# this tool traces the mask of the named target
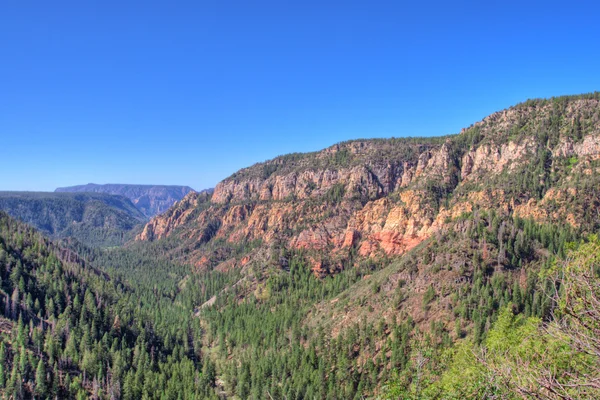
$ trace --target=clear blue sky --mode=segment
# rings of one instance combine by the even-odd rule
[[[454,133],[493,112],[529,98],[600,91],[600,10],[596,2],[460,1],[235,1],[4,1],[0,3],[0,190],[52,190],[58,186],[89,183],[133,183],[186,184],[198,189],[210,187],[238,169],[281,154],[317,150],[343,140],[371,137],[427,136]]]

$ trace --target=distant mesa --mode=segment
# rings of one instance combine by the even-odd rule
[[[102,193],[120,195],[128,198],[146,217],[150,218],[162,213],[168,209],[176,202],[195,190],[187,186],[163,185],[114,184],[98,184],[90,183],[85,185],[57,188],[54,192],[75,192]]]

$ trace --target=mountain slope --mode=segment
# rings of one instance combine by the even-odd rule
[[[600,94],[529,101],[492,115],[455,135],[439,138],[347,141],[318,152],[283,156],[242,170],[218,184],[212,196],[191,193],[162,215],[151,220],[137,237],[136,246],[152,246],[168,257],[193,264],[196,273],[236,277],[235,282],[206,302],[198,302],[197,314],[207,331],[204,354],[216,362],[223,392],[243,398],[354,398],[381,393],[385,382],[393,380],[413,389],[422,379],[435,380],[442,365],[444,351],[464,335],[481,344],[501,309],[512,303],[516,313],[548,319],[553,305],[541,294],[546,284],[539,273],[564,256],[569,243],[600,229]],[[189,287],[202,287],[202,280]]]
[[[61,193],[39,192],[0,192],[0,210],[37,228],[54,238],[74,237],[86,244],[106,246],[122,243],[129,233],[138,225],[146,220],[145,216],[125,197],[98,193]]]
[[[285,247],[304,250],[314,255],[314,266],[317,273],[338,269],[351,250],[364,257],[392,256],[404,253],[443,227],[446,221],[478,208],[493,209],[542,222],[563,219],[576,228],[591,229],[597,225],[597,159],[600,152],[600,132],[598,95],[531,101],[494,114],[455,136],[419,139],[364,140],[341,143],[319,152],[284,156],[241,170],[218,184],[211,199],[193,194],[146,225],[138,240],[154,240],[175,235],[180,242],[177,246],[187,249],[186,258],[200,266],[213,267],[225,261],[239,265],[242,257],[230,258],[225,250],[217,252],[204,244],[220,240],[223,248],[237,243],[262,241],[262,248]]]
[[[135,206],[146,216],[150,218],[163,212],[187,194],[193,191],[190,187],[184,186],[150,185],[112,184],[99,185],[91,183],[89,184],[69,187],[57,188],[55,192],[83,192],[104,193],[124,196],[130,199]]]

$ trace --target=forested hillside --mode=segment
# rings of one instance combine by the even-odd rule
[[[147,217],[150,218],[163,212],[180,200],[188,193],[193,191],[190,187],[186,186],[152,185],[116,184],[107,184],[101,185],[90,183],[90,184],[67,187],[57,188],[55,192],[92,193],[102,193],[118,195],[126,197]]]
[[[592,399],[599,398],[600,272],[600,93],[525,102],[494,114],[454,135],[444,137],[364,140],[341,143],[315,153],[286,155],[243,169],[218,184],[213,193],[190,193],[144,227],[134,239],[121,246],[98,248],[68,238],[55,244],[21,223],[0,213],[0,307],[3,311],[0,383],[4,394],[20,398],[183,399],[223,398],[242,399],[469,399],[493,398]]]
[[[127,240],[135,227],[145,221],[146,217],[125,197],[98,193],[60,193],[38,192],[0,192],[0,209],[12,216],[35,227],[54,238],[60,238],[73,237],[88,245],[97,246],[106,246],[122,244]]]
[[[600,395],[600,311],[600,242],[597,235],[591,235],[587,240],[571,245],[566,258],[553,263],[539,271],[546,287],[538,287],[535,295],[546,297],[552,309],[551,314],[541,318],[523,312],[516,303],[508,302],[502,307],[497,320],[487,334],[487,338],[479,345],[470,337],[442,353],[441,357],[427,359],[419,348],[412,368],[426,379],[414,380],[410,383],[403,379],[397,379],[385,389],[385,398],[460,399],[474,399],[491,398],[514,399],[532,398],[541,399],[597,399]]]
[[[146,226],[137,240],[151,243],[167,258],[193,264],[197,272],[240,276],[236,283],[196,309],[206,331],[205,349],[215,362],[224,394],[241,398],[356,398],[384,395],[392,385],[409,398],[419,398],[446,366],[447,350],[465,337],[476,345],[484,344],[501,311],[510,305],[516,314],[549,321],[556,303],[544,294],[551,284],[539,274],[566,257],[568,244],[581,240],[599,229],[600,98],[599,94],[529,101],[494,114],[455,135],[441,138],[350,141],[315,153],[284,156],[244,169],[218,184],[212,197],[192,194]]]

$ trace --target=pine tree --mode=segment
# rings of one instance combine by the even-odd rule
[[[35,377],[35,394],[36,394],[42,397],[46,396],[47,392],[46,371],[43,359],[40,358],[37,367]]]
[[[0,387],[5,387],[6,383],[6,377],[5,366],[7,365],[6,360],[7,356],[6,352],[6,348],[4,342],[3,342],[1,343],[0,344]]]
[[[521,309],[523,301],[522,297],[521,290],[518,280],[515,280],[513,287],[512,296],[512,302],[520,309]]]
[[[19,360],[19,371],[22,375],[26,376],[28,369],[28,362],[26,350],[24,346],[21,346]]]

